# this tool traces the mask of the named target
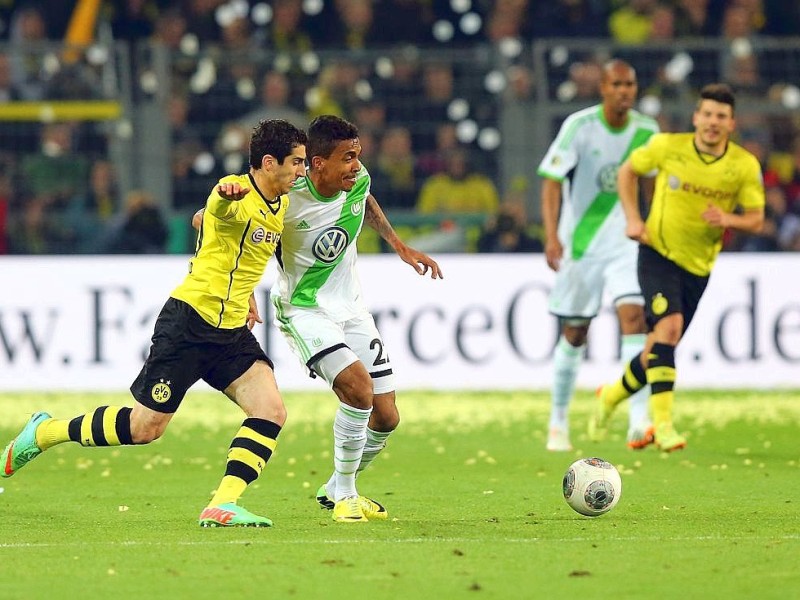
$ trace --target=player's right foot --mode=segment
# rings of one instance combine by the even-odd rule
[[[202,527],[271,527],[274,523],[269,519],[262,516],[256,515],[232,502],[206,507],[201,513],[199,519],[199,525]]]
[[[388,517],[388,513],[384,506],[377,502],[369,498],[360,495],[358,499],[363,513],[368,520],[386,520]]]
[[[5,478],[10,477],[14,474],[26,464],[32,460],[42,452],[36,443],[35,436],[36,430],[41,423],[46,420],[52,418],[47,412],[36,412],[30,419],[23,428],[21,432],[5,447],[2,457],[2,470],[0,470],[0,476]]]
[[[655,428],[655,444],[662,452],[670,452],[685,448],[687,444],[685,437],[677,433],[671,423],[664,423]]]
[[[591,441],[597,442],[605,440],[607,434],[608,424],[614,409],[609,409],[605,401],[604,394],[605,386],[600,386],[596,391],[597,400],[594,412],[590,417],[588,425],[588,436]]]
[[[636,427],[629,429],[627,436],[627,446],[632,449],[636,450],[640,450],[655,442],[654,427],[652,425],[645,427]]]
[[[569,437],[568,429],[563,428],[551,427],[548,433],[548,437],[546,447],[548,451],[560,452],[571,451],[572,447]]]
[[[364,514],[359,496],[353,496],[336,501],[333,511],[333,520],[337,522],[367,522],[368,520]]]

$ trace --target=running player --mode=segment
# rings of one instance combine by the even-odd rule
[[[538,174],[543,177],[542,194],[542,214],[545,231],[545,254],[548,266],[557,273],[549,304],[549,311],[559,319],[561,333],[554,352],[554,375],[551,392],[551,410],[546,448],[552,451],[571,451],[568,411],[574,392],[576,379],[585,351],[590,323],[597,316],[605,291],[613,298],[622,335],[620,351],[624,364],[639,353],[644,345],[646,329],[641,292],[636,277],[636,244],[624,236],[625,218],[618,200],[616,181],[618,168],[632,151],[646,142],[659,129],[655,121],[632,109],[637,93],[636,73],[629,63],[613,60],[604,65],[600,88],[603,103],[579,111],[567,117],[539,167]],[[652,443],[653,435],[648,414],[646,389],[632,397],[627,438],[628,446],[638,449]]]
[[[317,500],[324,507],[332,510],[335,521],[352,522],[386,518],[386,511],[380,504],[358,495],[355,475],[368,466],[385,446],[387,438],[400,421],[395,401],[395,383],[390,356],[364,302],[356,269],[356,243],[364,222],[375,229],[400,257],[421,275],[428,273],[434,279],[443,277],[438,264],[428,256],[407,246],[397,236],[371,192],[369,173],[360,160],[361,150],[357,127],[336,116],[321,116],[312,121],[308,130],[309,173],[292,188],[284,233],[277,256],[279,273],[271,294],[276,323],[296,355],[314,377],[319,376],[327,382],[339,399],[339,406],[334,419],[334,472],[317,493]]]
[[[650,401],[655,429],[655,443],[663,451],[668,452],[686,447],[686,439],[675,430],[672,419],[673,389],[676,380],[675,349],[693,319],[722,243],[724,229],[732,228],[751,233],[759,232],[763,224],[765,199],[760,166],[756,157],[729,139],[735,125],[735,96],[726,84],[709,84],[702,89],[693,116],[694,133],[654,135],[647,145],[634,151],[619,171],[618,188],[626,219],[626,236],[639,242],[638,275],[646,303],[646,315],[650,332],[643,352],[629,362],[621,379],[600,389],[596,414],[590,423],[590,437],[602,437],[615,406],[647,384],[651,387]],[[638,176],[658,168],[653,202],[647,221],[643,221],[637,201]]]
[[[274,451],[278,435],[286,419],[286,411],[273,374],[273,366],[250,331],[249,300],[280,240],[287,204],[285,195],[295,181],[305,174],[306,134],[284,120],[262,121],[254,128],[250,144],[250,173],[222,178],[208,197],[194,257],[190,260],[189,273],[168,299],[156,321],[149,356],[130,389],[136,401],[133,407],[103,406],[72,419],[55,419],[45,412],[37,412],[2,453],[2,477],[10,477],[41,452],[69,440],[85,446],[113,446],[149,443],[162,435],[190,387],[201,378],[240,406],[246,416],[228,451],[225,474],[207,507],[200,513],[200,526],[271,526],[273,521],[242,508],[236,503],[249,484],[256,480]]]

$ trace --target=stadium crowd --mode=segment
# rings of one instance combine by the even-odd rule
[[[536,74],[529,47],[549,37],[570,40],[603,39],[637,67],[644,106],[679,97],[713,79],[728,81],[741,97],[795,109],[800,105],[800,91],[790,83],[800,74],[797,51],[784,61],[780,44],[762,44],[762,40],[782,40],[800,31],[800,4],[781,0],[389,0],[116,0],[102,3],[94,40],[128,45],[132,103],[160,102],[171,133],[171,192],[163,199],[144,189],[123,189],[110,142],[120,129],[95,120],[20,120],[0,115],[0,254],[125,253],[188,251],[190,247],[170,245],[173,217],[185,224],[221,174],[245,169],[249,130],[262,118],[282,118],[303,127],[318,114],[342,115],[359,126],[364,155],[377,194],[387,211],[410,215],[445,236],[457,225],[468,221],[471,232],[454,247],[486,252],[542,251],[537,216],[523,197],[536,186],[534,172],[540,156],[530,156],[528,178],[501,181],[499,115],[511,104],[530,106],[537,102]],[[76,1],[34,0],[0,4],[0,99],[3,103],[102,99],[108,97],[102,59],[87,49],[74,61],[48,51],[48,43],[63,41]],[[800,250],[800,122],[787,110],[742,113],[737,140],[762,160],[768,205],[766,227],[759,236],[729,237],[726,249],[750,251]],[[604,52],[569,53],[556,45],[547,64],[548,98],[557,103],[595,103]],[[711,40],[724,45],[689,55],[675,52],[675,44],[684,40]],[[154,75],[160,51],[166,51],[169,85]],[[658,115],[664,130],[684,128],[687,122],[665,113]],[[491,76],[500,68],[500,84]]]

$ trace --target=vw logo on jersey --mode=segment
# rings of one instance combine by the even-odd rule
[[[251,239],[253,243],[257,244],[263,242],[266,236],[264,228],[258,226],[251,234]]]
[[[597,178],[597,184],[601,191],[607,193],[616,193],[617,189],[617,176],[619,165],[615,163],[610,163],[603,166],[599,171]]]
[[[352,215],[357,216],[362,212],[363,208],[363,201],[359,201],[351,204],[350,209]]]
[[[314,242],[312,249],[314,256],[321,261],[325,263],[332,263],[345,251],[349,243],[349,236],[347,231],[341,227],[335,226],[327,229],[320,234]]]

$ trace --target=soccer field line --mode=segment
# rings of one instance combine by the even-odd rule
[[[156,540],[150,541],[116,541],[44,542],[36,543],[24,542],[0,543],[0,549],[72,548],[90,546],[117,546],[121,547],[152,546],[196,546],[219,545],[286,544],[302,545],[311,544],[317,545],[322,544],[334,545],[355,543],[353,539],[312,539],[300,540],[238,539],[236,540],[204,540],[182,541],[171,543]],[[597,542],[597,537],[541,538],[481,538],[459,537],[435,538],[418,538],[370,539],[358,539],[357,543],[381,544],[385,543],[398,544],[457,543],[499,541],[505,543],[523,544],[536,543]],[[800,540],[800,534],[784,534],[776,536],[678,536],[658,538],[650,541],[672,541],[676,542],[709,541],[787,541]],[[641,541],[641,536],[616,536],[603,538],[603,542],[632,542]]]

